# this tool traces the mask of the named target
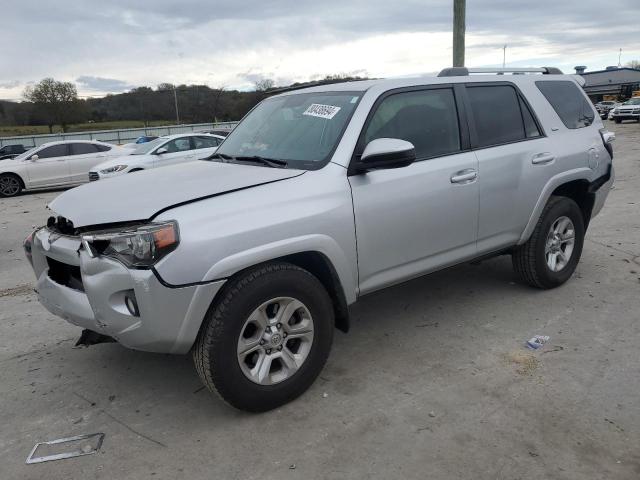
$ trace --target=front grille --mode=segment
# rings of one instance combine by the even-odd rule
[[[88,177],[89,175],[89,181],[94,181],[99,180],[99,174],[96,172],[89,172]]]
[[[49,268],[48,271],[48,276],[55,282],[61,285],[80,291],[84,292],[84,288],[81,275],[80,267],[66,264],[49,257],[46,257]]]

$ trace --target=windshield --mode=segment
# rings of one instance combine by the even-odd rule
[[[168,140],[168,137],[160,137],[156,139],[146,143],[138,144],[135,148],[132,154],[135,155],[141,155],[148,154],[154,149]]]
[[[624,105],[640,105],[640,98],[633,98],[624,103]]]
[[[329,160],[360,98],[361,92],[321,92],[295,94],[267,99],[254,108],[228,136],[216,153],[236,157],[260,157],[286,161],[291,168],[312,169],[320,168]]]
[[[29,158],[39,147],[34,147],[30,149],[14,158],[16,160],[21,160]]]

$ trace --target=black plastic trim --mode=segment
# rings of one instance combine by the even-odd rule
[[[589,183],[588,192],[591,193],[595,193],[605,184],[610,180],[611,176],[612,165],[610,163],[606,174]]]

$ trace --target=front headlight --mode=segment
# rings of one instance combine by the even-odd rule
[[[128,165],[117,165],[101,170],[100,169],[100,173],[105,174],[113,173],[122,171],[126,169]]]
[[[82,243],[91,257],[101,256],[111,257],[118,260],[130,267],[145,268],[150,267],[176,248],[179,243],[179,235],[178,226],[175,220],[163,223],[154,223],[133,227],[123,230],[98,232],[82,236]]]

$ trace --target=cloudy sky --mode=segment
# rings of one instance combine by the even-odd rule
[[[231,89],[251,89],[257,79],[272,78],[278,86],[338,73],[386,77],[435,72],[451,63],[452,0],[226,0],[3,0],[0,34],[0,99],[20,99],[25,86],[46,77],[75,82],[81,95],[92,96],[121,92],[140,85],[155,87],[158,83],[200,84]],[[502,45],[507,44],[507,66],[556,66],[571,72],[574,65],[587,65],[590,71],[618,63],[618,51],[622,48],[622,63],[640,58],[640,0],[467,0],[467,66],[496,66],[502,63]]]

